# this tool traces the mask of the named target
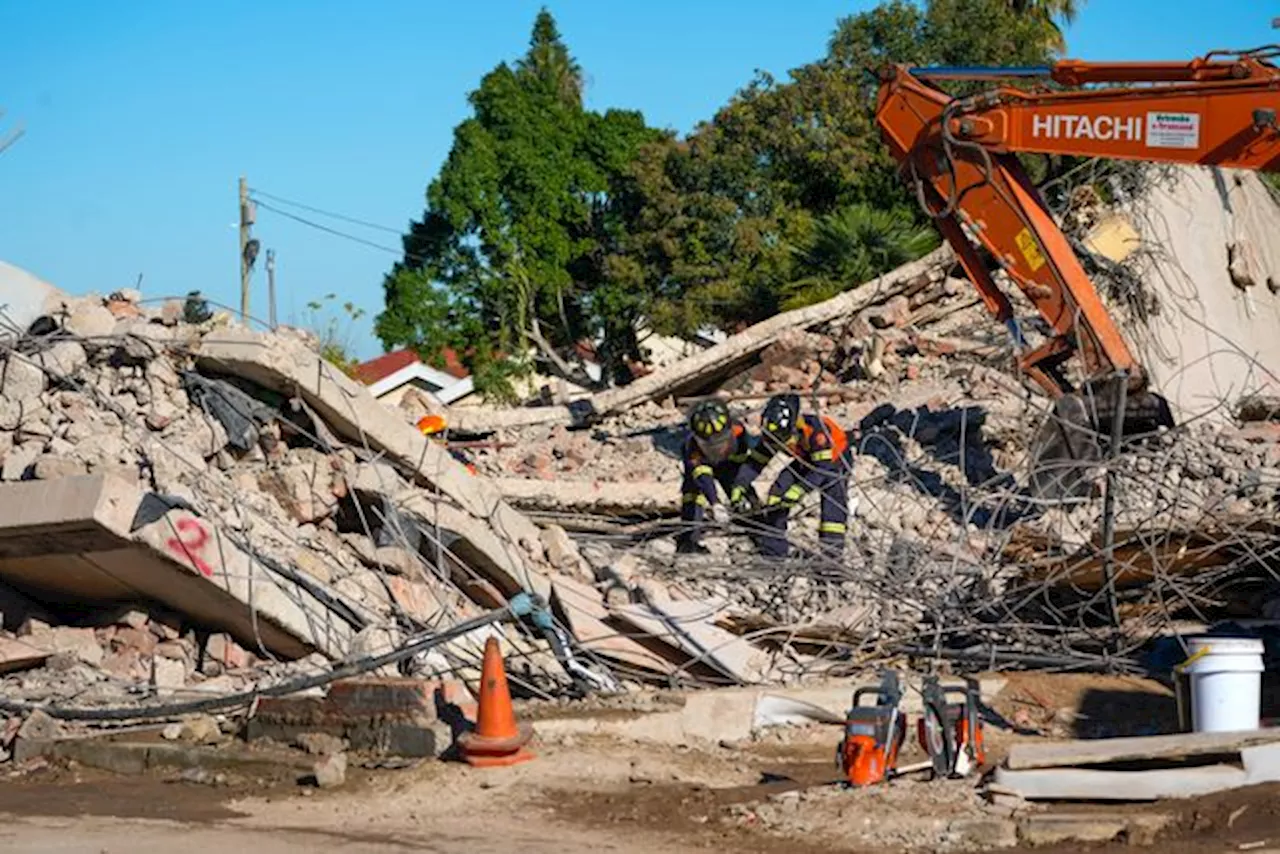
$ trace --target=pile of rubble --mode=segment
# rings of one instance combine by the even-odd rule
[[[6,325],[16,329],[0,370],[0,454],[3,464],[0,576],[4,629],[0,644],[6,701],[98,707],[234,694],[395,649],[411,636],[442,630],[501,606],[520,589],[549,594],[550,568],[538,530],[435,445],[314,354],[314,344],[301,333],[252,334],[218,316],[196,326],[182,322],[182,302],[147,308],[136,292],[72,299],[53,292],[39,310]],[[476,662],[487,633],[501,631],[507,651],[521,653],[520,674],[547,689],[567,680],[545,645],[494,627],[473,633],[406,665],[422,670],[464,670]]]
[[[0,284],[22,296],[9,302],[0,386],[0,611],[0,661],[10,710],[32,703],[92,707],[155,703],[158,697],[235,695],[400,649],[412,640],[470,626],[429,651],[370,666],[381,672],[475,674],[484,640],[501,636],[517,689],[539,696],[652,683],[777,682],[840,671],[903,654],[950,658],[962,663],[1115,666],[1174,621],[1270,614],[1280,451],[1277,408],[1255,400],[1234,419],[1202,419],[1146,439],[1098,466],[1095,494],[1065,507],[1036,502],[1025,488],[1029,442],[1046,417],[1047,403],[1018,382],[1004,331],[991,322],[946,248],[824,303],[775,316],[698,354],[572,405],[448,411],[449,434],[427,439],[413,425],[439,403],[415,393],[393,410],[316,355],[316,342],[295,329],[255,334],[218,315],[192,324],[180,300],[151,305],[134,292],[73,299],[10,267],[0,267]],[[843,560],[816,552],[812,521],[791,527],[804,558],[782,563],[757,557],[741,518],[714,523],[707,556],[676,556],[683,412],[698,396],[722,395],[753,430],[766,397],[790,389],[849,428],[858,445],[850,502],[855,522]],[[550,609],[517,627],[473,623],[526,591]],[[1020,303],[1028,331],[1035,338],[1034,312]],[[812,496],[799,516],[817,516]]]

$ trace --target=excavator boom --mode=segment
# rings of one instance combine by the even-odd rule
[[[1096,458],[1099,409],[1118,399],[1126,424],[1138,428],[1172,423],[1165,401],[1147,391],[1147,378],[1068,241],[1016,156],[1021,153],[1091,156],[1125,160],[1221,166],[1271,171],[1280,170],[1280,70],[1272,62],[1280,53],[1280,45],[1237,54],[1215,52],[1186,63],[1090,63],[1068,59],[1049,66],[1013,68],[890,68],[882,73],[876,116],[883,138],[924,207],[953,248],[989,310],[1011,329],[1022,369],[1058,401],[1057,435],[1043,435],[1045,453],[1065,462],[1086,463]],[[997,267],[1026,295],[1053,332],[1042,345],[1028,350],[1015,320],[1011,304],[992,276]],[[931,83],[940,80],[1044,80],[1036,89],[1000,85],[976,95],[955,99]],[[1078,464],[1050,490],[1071,495],[1082,481]],[[1066,359],[1079,357],[1085,378],[1079,389],[1067,379]]]

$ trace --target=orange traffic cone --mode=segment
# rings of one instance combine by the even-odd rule
[[[458,743],[463,759],[473,766],[486,767],[514,765],[535,758],[534,754],[525,748],[534,733],[529,723],[517,723],[513,709],[503,662],[497,639],[491,636],[486,642],[480,687],[476,729],[458,736]]]

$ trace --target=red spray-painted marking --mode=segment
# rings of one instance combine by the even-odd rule
[[[212,578],[214,569],[204,560],[200,553],[208,542],[209,533],[198,520],[187,517],[177,520],[176,527],[180,536],[171,538],[166,541],[167,548],[175,555],[186,558],[203,576]],[[180,535],[194,534],[189,539]]]

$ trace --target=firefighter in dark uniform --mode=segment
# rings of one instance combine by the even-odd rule
[[[721,484],[734,507],[751,507],[754,494],[748,484],[738,485],[739,468],[747,462],[750,451],[750,437],[744,426],[731,416],[724,402],[711,399],[698,402],[691,411],[689,418],[689,435],[683,445],[682,520],[687,526],[676,540],[679,553],[706,552],[700,543],[701,527],[709,511],[718,503],[716,484]]]
[[[800,413],[800,397],[795,394],[776,395],[767,402],[763,415],[761,437],[739,472],[737,485],[750,485],[779,451],[787,452],[793,459],[770,487],[761,520],[767,531],[758,537],[760,551],[767,556],[787,557],[791,551],[786,536],[790,511],[811,488],[821,492],[819,539],[825,550],[835,555],[843,554],[847,529],[849,476],[852,470],[852,450],[845,431],[830,417]]]

